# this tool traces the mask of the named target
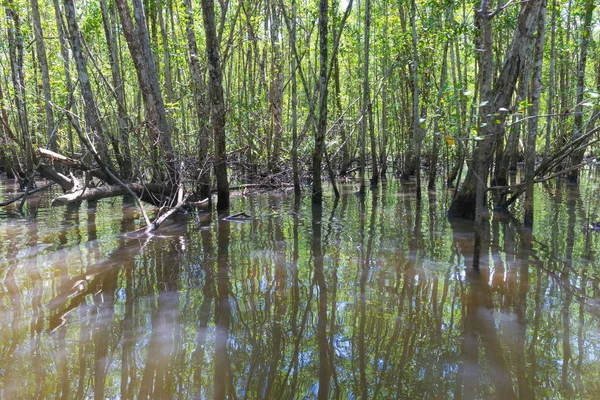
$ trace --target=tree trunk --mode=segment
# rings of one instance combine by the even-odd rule
[[[313,176],[312,199],[313,203],[321,204],[322,200],[322,193],[321,170],[322,158],[324,146],[327,122],[327,98],[328,92],[327,88],[328,46],[328,0],[319,0],[319,22],[318,20],[319,34],[320,64],[319,77],[319,115],[317,129],[315,132],[315,142],[312,156],[313,166]]]
[[[112,81],[116,98],[118,113],[118,122],[120,135],[119,146],[114,147],[115,153],[119,155],[118,160],[122,176],[127,179],[132,178],[132,165],[131,152],[129,144],[129,133],[131,129],[129,119],[127,113],[125,99],[125,94],[119,66],[118,49],[115,35],[115,31],[107,5],[105,0],[100,0],[100,6],[102,14],[103,25],[109,52],[109,60],[111,68]]]
[[[418,75],[419,73],[419,66],[416,24],[416,1],[412,0],[411,5],[411,24],[412,46],[413,53],[412,68],[413,99],[412,108],[412,149],[406,171],[404,174],[405,177],[415,173],[417,186],[416,191],[417,199],[421,200],[421,157],[422,135],[420,109],[419,102],[420,92]]]
[[[65,76],[65,82],[68,95],[72,96],[74,90],[71,77],[69,61],[70,59],[70,54],[66,40],[67,35],[64,32],[62,13],[60,9],[59,0],[53,0],[56,23],[61,52],[61,56],[63,64],[63,69]],[[74,152],[73,132],[71,126],[71,125],[68,125],[69,152],[72,156]],[[76,115],[78,114],[76,102],[72,102],[71,111]]]
[[[579,62],[577,68],[576,105],[574,111],[574,129],[571,141],[577,140],[583,134],[583,104],[585,85],[585,76],[589,43],[592,35],[591,26],[593,12],[596,6],[596,0],[587,0],[585,3],[585,15],[582,30]],[[582,147],[581,150],[575,150],[571,156],[570,165],[573,167],[580,164],[584,157],[585,147]],[[572,182],[577,182],[579,177],[579,168],[572,170],[569,174],[569,180]]]
[[[13,0],[7,0],[6,5],[8,42],[11,71],[11,78],[15,93],[15,103],[17,110],[20,132],[20,137],[19,139],[25,150],[27,177],[33,172],[35,156],[34,156],[30,132],[25,93],[25,78],[23,61],[24,41],[21,29],[20,17],[17,11]]]
[[[359,177],[360,188],[358,192],[364,196],[365,190],[366,149],[366,138],[370,119],[368,113],[369,113],[370,97],[369,74],[370,39],[371,15],[371,0],[366,0],[365,4],[364,19],[364,33],[363,56],[363,70],[362,101],[360,139],[360,154]]]
[[[38,0],[31,0],[31,6],[33,25],[39,64],[42,76],[43,91],[44,97],[44,106],[46,117],[46,128],[48,144],[49,148],[55,151],[57,150],[57,140],[54,130],[54,126],[55,126],[53,114],[51,93],[50,88],[50,82],[46,52],[41,23]]]
[[[548,90],[546,110],[546,114],[551,115],[554,111],[555,70],[556,52],[556,22],[558,10],[556,0],[552,0],[551,33],[551,46],[548,73]],[[550,146],[553,124],[553,117],[549,116],[547,120],[546,128],[544,158],[548,157],[550,150]]]
[[[365,66],[363,86],[364,98],[367,102],[367,111],[369,127],[372,165],[372,174],[370,184],[372,188],[377,186],[379,181],[379,173],[377,151],[377,147],[373,117],[372,102],[370,90],[369,68],[370,46],[371,12],[371,0],[366,0],[365,9],[365,49],[364,62]],[[365,117],[363,114],[363,120]]]
[[[493,90],[487,95],[488,87],[488,81],[491,81],[491,59],[484,55],[481,65],[480,75],[483,80],[481,87],[481,96],[482,104],[487,101],[484,106],[480,108],[483,123],[480,127],[479,133],[484,139],[479,141],[473,155],[473,160],[464,182],[457,195],[452,202],[448,213],[449,217],[474,219],[476,209],[484,204],[477,204],[476,197],[478,182],[486,187],[493,156],[497,135],[503,134],[503,126],[506,116],[506,112],[498,111],[502,108],[508,109],[515,88],[517,79],[523,67],[527,55],[528,45],[532,42],[534,33],[537,27],[537,20],[542,3],[533,1],[523,3],[518,19],[515,32],[501,72],[495,83]],[[483,30],[489,28],[490,16],[487,0],[482,0],[481,9],[477,11],[478,19]],[[484,39],[484,52],[488,53],[490,49],[490,43]]]
[[[536,142],[538,127],[538,116],[540,108],[540,97],[542,85],[542,70],[545,36],[545,27],[547,11],[547,0],[541,0],[542,4],[540,14],[538,20],[537,37],[535,47],[535,57],[529,102],[532,104],[529,113],[532,118],[529,121],[528,127],[527,146],[525,152],[525,172],[526,188],[524,206],[524,225],[529,228],[533,228],[534,210],[534,179],[536,152]]]
[[[283,90],[284,82],[280,38],[279,40],[280,33],[281,17],[279,7],[275,0],[271,0],[270,9],[271,19],[270,28],[271,44],[272,48],[271,77],[269,95],[271,110],[271,143],[272,143],[268,165],[270,172],[280,171],[279,160],[283,130]]]
[[[84,101],[84,113],[86,122],[87,130],[90,134],[89,137],[91,141],[95,141],[99,150],[99,154],[102,160],[95,160],[100,164],[105,163],[109,169],[113,170],[112,162],[104,137],[97,106],[87,71],[87,61],[83,53],[83,46],[81,40],[81,35],[77,21],[77,17],[73,0],[64,0],[65,14],[69,32],[69,39],[71,44],[71,48],[78,72],[81,95]]]
[[[301,193],[298,166],[298,152],[297,111],[298,102],[297,95],[297,62],[296,57],[292,57],[291,63],[292,85],[292,166],[294,189],[296,197],[299,197]],[[290,35],[290,48],[295,50],[296,44],[297,14],[297,5],[296,0],[292,0],[292,23]]]
[[[448,43],[446,43],[443,51],[441,72],[439,88],[436,100],[434,120],[433,136],[433,140],[431,156],[429,177],[428,184],[428,190],[435,190],[435,182],[437,175],[437,167],[439,155],[439,149],[441,134],[439,131],[439,121],[441,109],[441,102],[443,95],[445,86],[447,71],[447,63]]]
[[[152,142],[158,145],[152,149],[151,159],[156,176],[153,176],[155,180],[167,181],[174,187],[179,178],[174,152],[171,140],[171,129],[167,120],[166,111],[154,60],[151,50],[143,5],[140,0],[133,0],[133,7],[135,22],[134,26],[127,0],[115,0],[118,10],[124,35],[134,63],[145,107],[146,125]],[[159,167],[163,162],[167,169]]]
[[[229,208],[229,187],[227,175],[226,154],[225,117],[225,108],[223,94],[221,65],[219,51],[220,44],[216,33],[216,29],[214,5],[214,0],[201,0],[205,33],[206,51],[208,60],[209,78],[209,94],[211,102],[211,121],[213,133],[215,162],[215,175],[217,183],[217,198],[218,196],[217,208],[221,210]]]
[[[199,132],[198,161],[200,171],[198,180],[200,197],[203,199],[210,198],[210,170],[208,167],[208,156],[211,132],[210,125],[210,107],[208,103],[206,94],[207,88],[203,77],[202,68],[200,62],[200,55],[197,43],[194,27],[194,11],[191,0],[184,0],[187,14],[186,29],[188,49],[190,56],[189,63],[193,101],[194,107],[198,121]]]

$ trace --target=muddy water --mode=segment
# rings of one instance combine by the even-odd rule
[[[600,267],[597,257],[600,235],[589,228],[591,223],[599,220],[598,177],[590,174],[579,189],[556,182],[536,189],[536,226],[532,233],[521,228],[517,219],[493,217],[484,231],[480,271],[472,270],[473,234],[470,225],[450,224],[445,217],[449,193],[427,196],[419,206],[409,189],[390,182],[384,189],[361,200],[349,185],[339,203],[328,199],[320,210],[311,208],[309,200],[276,195],[234,198],[231,213],[242,211],[255,217],[248,221],[226,221],[216,215],[184,215],[160,229],[155,236],[136,240],[121,234],[139,228],[141,221],[136,209],[117,198],[69,208],[49,208],[51,193],[26,203],[20,215],[17,204],[0,210],[0,399],[59,398],[206,398],[264,398],[268,399],[355,398],[597,398],[600,394]],[[0,180],[0,202],[11,196],[14,186]]]

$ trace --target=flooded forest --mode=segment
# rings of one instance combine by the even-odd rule
[[[600,4],[590,0],[4,0],[0,10],[0,399],[535,399],[599,398],[600,394],[600,30]]]

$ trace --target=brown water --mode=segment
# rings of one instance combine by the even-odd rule
[[[480,272],[472,269],[473,234],[470,225],[451,225],[444,216],[449,194],[425,197],[419,210],[410,189],[392,183],[361,201],[350,185],[337,205],[328,198],[322,209],[312,209],[308,198],[295,205],[292,197],[269,195],[234,198],[231,213],[243,211],[256,218],[243,222],[229,222],[212,215],[185,215],[161,228],[155,237],[132,239],[120,234],[138,229],[141,220],[135,208],[116,199],[69,208],[49,208],[50,193],[25,204],[22,217],[15,204],[0,211],[0,399],[61,398],[216,398],[281,399],[344,398],[600,398],[600,265],[597,259],[600,236],[588,226],[599,219],[598,178],[590,173],[580,188],[555,183],[537,188],[534,232],[525,231],[515,219],[494,217],[483,235]],[[0,201],[6,199],[15,188],[0,180]]]

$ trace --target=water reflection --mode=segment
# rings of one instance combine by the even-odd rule
[[[590,221],[599,220],[594,194],[598,184],[592,179],[578,189],[560,183],[538,188],[534,232],[523,229],[515,218],[495,217],[482,227],[478,271],[471,268],[475,258],[473,228],[467,224],[449,224],[444,215],[448,199],[446,193],[430,194],[419,206],[410,191],[392,182],[363,197],[353,195],[350,185],[339,202],[324,203],[323,208],[310,206],[309,200],[271,195],[235,199],[234,209],[256,216],[252,221],[232,222],[213,214],[184,218],[160,229],[158,236],[135,240],[119,233],[136,230],[140,218],[132,206],[115,200],[51,210],[43,197],[36,202],[38,218],[21,217],[9,211],[0,216],[0,343],[0,398],[186,398],[209,399],[244,398],[286,399],[401,398],[519,398],[592,397],[600,391],[600,279],[596,257],[600,235],[589,230]]]

